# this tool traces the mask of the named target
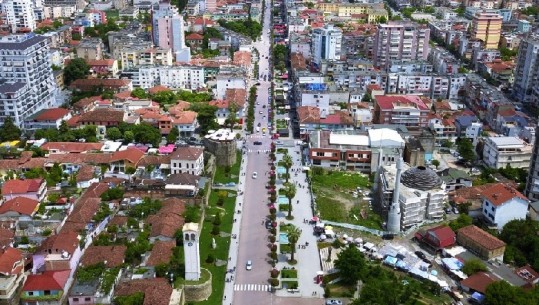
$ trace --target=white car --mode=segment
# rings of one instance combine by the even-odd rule
[[[250,260],[248,260],[246,264],[246,270],[250,271],[251,269],[252,271],[252,261]]]
[[[256,179],[258,175],[257,172],[253,172],[252,177],[254,179]]]

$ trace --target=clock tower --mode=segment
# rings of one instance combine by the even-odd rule
[[[199,232],[197,223],[185,223],[182,230],[183,234],[184,252],[185,268],[185,280],[190,281],[199,281],[201,274],[200,264],[199,245]]]

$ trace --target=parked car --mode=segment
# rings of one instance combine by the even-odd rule
[[[250,260],[248,260],[246,264],[246,270],[250,271],[251,269],[252,271],[252,261]]]
[[[421,260],[426,259],[426,255],[421,251],[417,251],[415,252],[414,252],[418,258],[423,259]]]
[[[262,142],[260,141],[254,141],[253,144],[256,145],[262,145]]]
[[[256,179],[258,175],[257,176],[257,172],[253,172],[252,177],[254,179]]]
[[[326,300],[325,304],[328,305],[341,305],[343,304],[342,301],[334,299],[330,299],[332,300]]]

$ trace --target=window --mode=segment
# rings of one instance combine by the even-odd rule
[[[74,302],[78,302],[80,300],[77,298],[73,298],[73,299]]]
[[[91,298],[90,297],[86,297],[85,300],[86,301],[91,301]]]

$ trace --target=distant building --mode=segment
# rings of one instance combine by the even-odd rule
[[[489,13],[479,12],[474,15],[472,22],[471,28],[472,34],[472,38],[476,39],[480,39],[484,44],[486,49],[497,49],[499,44],[502,25],[502,18],[499,14],[495,13]]]
[[[176,7],[171,5],[169,2],[160,2],[158,5],[158,9],[153,11],[152,18],[152,32],[154,44],[164,49],[171,48],[174,54],[175,60],[178,62],[189,62],[191,57],[190,50],[185,44],[185,36],[183,16],[179,14]]]
[[[483,161],[487,166],[495,169],[504,168],[508,165],[514,168],[526,168],[530,165],[529,160],[531,159],[533,147],[517,137],[489,137],[485,139],[483,151]]]
[[[503,257],[505,250],[506,244],[502,241],[492,235],[473,225],[471,225],[466,227],[462,228],[457,231],[457,243],[461,245],[482,259],[503,261]]]
[[[510,220],[520,220],[525,219],[528,212],[529,200],[522,194],[512,187],[501,183],[498,183],[484,190],[481,195],[482,199],[482,215],[489,223],[496,226],[500,231]]]
[[[425,230],[420,230],[415,234],[415,238],[419,241],[424,243],[431,247],[435,250],[452,247],[456,242],[456,235],[451,228],[445,225],[441,225],[436,227]]]
[[[322,28],[313,29],[312,34],[312,54],[314,62],[319,65],[322,59],[339,60],[341,56],[342,34],[342,30],[331,25],[327,25]]]
[[[529,37],[522,39],[519,48],[518,56],[515,62],[516,66],[514,71],[513,96],[516,99],[520,102],[530,102],[535,104],[539,103],[539,80],[537,80],[539,68],[539,36],[530,35]]]
[[[11,33],[26,33],[34,31],[36,28],[36,20],[34,19],[33,4],[32,0],[7,0],[2,3],[2,9],[6,16],[6,20],[11,29]]]
[[[204,150],[200,148],[192,147],[179,147],[171,154],[170,163],[170,170],[171,174],[186,173],[193,175],[202,176],[204,169]]]

